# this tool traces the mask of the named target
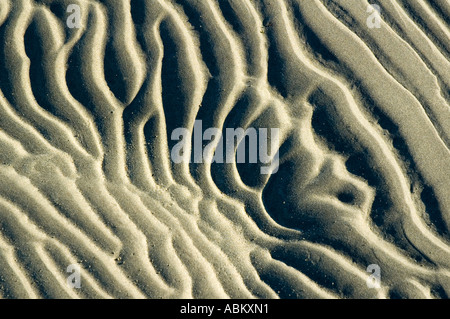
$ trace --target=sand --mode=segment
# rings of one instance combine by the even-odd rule
[[[450,294],[450,38],[450,3],[445,0],[378,0],[380,15],[364,0],[0,0],[0,298],[447,298]],[[260,174],[265,163],[173,161],[170,153],[177,141],[170,138],[174,129],[183,128],[193,136],[195,121],[201,121],[203,130],[214,127],[225,134],[227,128],[279,129],[279,146],[271,149],[272,163],[277,155],[277,164],[270,174]],[[67,7],[74,4],[80,9],[79,27],[69,27]],[[205,158],[212,157],[219,144],[202,140]],[[192,137],[186,145],[187,158],[192,157],[197,144]]]

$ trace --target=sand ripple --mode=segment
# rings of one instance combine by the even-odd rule
[[[450,291],[450,53],[449,3],[444,0],[379,0],[382,15],[381,28],[369,29],[366,24],[368,1],[357,0],[145,0],[1,0],[0,11],[0,298],[448,298]],[[281,128],[280,170],[274,175],[260,175],[260,164],[172,163],[170,133],[179,126],[193,130],[194,120],[202,120],[204,128]],[[67,5],[79,4],[82,14],[82,29],[66,27]],[[78,290],[66,285],[69,264],[81,264],[82,287]],[[366,285],[370,263],[381,268],[381,289],[371,289]]]

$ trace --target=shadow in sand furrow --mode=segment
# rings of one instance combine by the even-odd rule
[[[131,2],[126,2],[118,3],[114,1],[106,1],[105,6],[108,11],[108,37],[105,49],[104,62],[104,70],[105,80],[116,98],[125,105],[129,104],[135,97],[140,88],[145,78],[146,68],[141,45],[143,38],[141,30],[137,30],[134,24],[133,15],[136,19],[136,8],[131,7]],[[144,9],[143,14],[145,13],[145,6],[138,9]],[[133,3],[134,7],[137,4]],[[137,32],[141,33],[138,36]]]
[[[52,53],[46,48],[50,45],[45,37],[45,32],[50,26],[47,19],[43,16],[43,12],[39,12],[39,15],[35,16],[24,35],[25,52],[30,60],[30,67],[29,72],[31,89],[34,97],[41,108],[52,115],[53,120],[61,121],[73,131],[75,137],[85,150],[92,154],[96,154],[97,150],[95,138],[91,134],[89,127],[89,119],[80,114],[79,110],[69,102],[67,100],[65,92],[56,85],[55,78],[58,74],[57,66],[52,66],[57,57],[55,49]]]
[[[333,102],[321,94],[313,94],[310,98],[310,103],[315,106],[312,121],[312,127],[315,133],[325,141],[327,147],[346,157],[345,166],[349,172],[366,180],[370,186],[374,187],[376,191],[376,195],[372,204],[370,216],[375,225],[381,229],[388,240],[392,241],[398,246],[408,252],[412,258],[420,260],[423,256],[412,246],[410,246],[404,236],[404,231],[402,225],[396,220],[389,218],[395,208],[388,189],[381,173],[376,168],[376,163],[374,163],[368,152],[357,146],[358,144],[352,141],[351,136],[342,135],[343,132],[339,129],[339,123],[336,123],[336,117],[329,113],[329,107]],[[389,125],[391,130],[395,125],[385,116],[380,119],[385,126]],[[410,161],[413,158],[408,154],[406,149],[403,150],[407,153],[402,154]],[[437,224],[442,226],[442,221]]]
[[[219,115],[224,112],[225,103],[230,93],[235,89],[236,83],[240,81],[239,75],[235,73],[234,68],[238,62],[236,56],[239,52],[233,52],[230,50],[236,50],[235,45],[226,37],[231,37],[230,29],[223,30],[215,24],[224,18],[222,17],[210,17],[212,8],[208,5],[185,0],[176,2],[181,6],[179,8],[187,18],[187,21],[192,28],[192,33],[198,42],[200,58],[206,67],[206,79],[208,83],[201,102],[197,115],[197,119],[202,119],[204,127],[217,127],[222,125]],[[245,68],[245,64],[241,65]],[[245,70],[237,70],[241,72]]]
[[[214,46],[214,44],[217,40],[212,37],[207,31],[207,27],[202,17],[202,13],[188,0],[178,0],[177,3],[179,3],[184,13],[188,19],[188,23],[193,27],[193,31],[198,33],[200,44],[200,52],[202,52],[202,60],[206,65],[212,77],[216,77],[220,74],[220,70],[224,67],[219,63]]]
[[[105,49],[104,60],[104,68],[105,80],[108,84],[109,87],[118,100],[119,100],[124,104],[127,100],[127,96],[128,94],[126,88],[125,73],[119,68],[116,66],[120,65],[120,58],[116,51],[117,49],[114,44],[109,41],[108,42]]]
[[[168,20],[163,20],[160,25],[160,34],[164,49],[161,74],[162,94],[162,100],[166,124],[167,136],[169,137],[168,144],[170,150],[178,142],[170,139],[173,130],[180,127],[186,127],[186,118],[189,113],[189,94],[188,75],[184,74],[182,70],[189,68],[188,63],[183,57],[181,49],[177,41],[183,41],[178,36],[174,27]]]
[[[433,226],[439,235],[449,240],[450,238],[450,233],[442,216],[442,212],[440,209],[439,204],[432,188],[426,184],[423,177],[417,167],[404,139],[401,134],[397,125],[386,115],[378,108],[374,102],[364,90],[360,87],[362,99],[366,107],[370,110],[378,124],[387,134],[395,150],[400,163],[403,167],[411,183],[411,191],[418,199],[420,193],[420,198],[425,206],[424,210],[424,214],[428,215],[429,221]],[[383,217],[377,214],[372,215],[378,226],[383,219]],[[353,161],[353,167],[356,167],[357,163],[361,163],[361,158]],[[387,210],[384,205],[376,211],[382,212]],[[380,200],[375,200],[374,204],[383,202],[388,203],[388,201]],[[367,168],[365,172],[371,172]],[[372,180],[368,179],[370,185]],[[361,176],[360,174],[353,172],[355,174]],[[349,171],[352,168],[348,167]]]
[[[450,15],[450,7],[449,3],[445,0],[430,0],[427,2],[430,6],[440,18],[442,22],[444,22],[450,29],[450,21],[449,23],[448,18]]]
[[[448,106],[443,98],[437,99],[435,94],[432,94],[437,91],[445,92],[445,85],[439,75],[428,67],[424,61],[417,56],[411,44],[406,45],[403,40],[399,40],[396,33],[390,30],[384,31],[387,28],[383,28],[380,32],[385,32],[381,37],[374,33],[367,33],[366,21],[360,18],[353,18],[360,10],[356,10],[346,4],[340,5],[338,0],[331,1],[326,1],[326,8],[362,41],[370,50],[383,67],[398,83],[409,91],[417,100],[421,105],[446,145],[450,145],[450,138],[445,119],[450,118],[446,111]],[[338,73],[346,75],[347,79],[352,79],[351,72],[340,67]],[[381,7],[385,18],[392,23],[389,12],[386,8]],[[436,77],[444,86],[435,85],[435,92],[430,87]],[[400,58],[396,51],[402,49],[403,54]],[[431,83],[425,89],[423,85],[424,81]],[[392,43],[392,47],[387,46],[388,43]]]
[[[411,151],[415,153],[415,160],[418,160],[418,167],[420,166],[421,173],[428,179],[430,184],[432,184],[436,192],[436,196],[440,196],[444,209],[445,207],[445,199],[442,201],[442,188],[438,188],[438,183],[430,181],[433,175],[432,168],[436,160],[431,160],[424,164],[423,159],[417,156],[418,149],[421,146],[416,143],[412,142],[414,135],[419,131],[423,131],[418,129],[416,133],[415,131],[406,129],[414,125],[418,125],[423,124],[424,127],[429,124],[426,117],[420,123],[416,118],[407,125],[401,122],[408,118],[395,114],[398,109],[394,106],[388,109],[387,105],[394,104],[391,100],[387,99],[388,94],[380,94],[380,91],[376,91],[377,85],[384,86],[384,84],[380,82],[369,85],[370,80],[368,79],[375,73],[370,73],[371,75],[365,74],[364,67],[360,67],[354,61],[354,57],[349,59],[344,51],[347,50],[340,47],[324,32],[325,29],[330,31],[331,29],[329,24],[323,24],[323,29],[318,27],[316,22],[309,19],[309,23],[315,26],[316,31],[321,32],[322,36],[327,39],[335,54],[344,60],[342,64],[347,64],[354,74],[354,78],[360,77],[367,84],[364,84],[364,96],[371,96],[376,103],[378,103],[383,112],[389,113],[389,116],[395,118],[402,132],[404,139]],[[398,210],[403,210],[407,207],[413,205],[408,205],[403,199],[406,189],[403,192],[404,194],[400,196],[396,195],[400,185],[399,183],[390,181],[391,187],[395,184],[398,185],[390,189],[391,194],[395,195],[397,201],[404,204],[397,204]],[[436,149],[436,153],[439,152],[445,153],[443,146],[438,139],[435,144]],[[392,165],[388,162],[384,163],[380,162],[377,165],[383,170]],[[405,180],[400,187],[409,189],[409,183]],[[430,142],[434,140],[436,136],[435,131],[431,134],[429,134]],[[318,11],[312,5],[306,10],[311,10],[313,12]],[[302,7],[309,7],[305,2],[298,2],[298,4],[302,4]],[[337,32],[335,36],[342,36],[344,39],[344,33]],[[396,105],[400,107],[405,103],[398,101]],[[415,100],[410,103],[415,103],[416,107],[421,105]],[[335,22],[327,16],[325,16],[329,22]],[[397,95],[393,91],[392,98],[397,98]],[[352,94],[356,94],[360,99],[360,95],[353,90]],[[374,72],[379,72],[378,68],[373,68]],[[408,99],[407,95],[401,97],[401,99]],[[391,176],[385,175],[385,178],[389,180]],[[424,231],[423,224],[422,224],[420,232]],[[445,214],[442,214],[443,218],[447,219]],[[408,217],[409,223],[413,220]],[[353,43],[349,41],[349,45],[354,45]],[[383,92],[390,89],[386,87]],[[366,115],[370,120],[371,116],[366,114]],[[403,93],[400,89],[397,93]],[[366,144],[366,147],[370,148],[372,147]],[[374,157],[379,157],[374,154],[371,155]],[[360,61],[365,60],[360,57]],[[353,80],[348,82],[354,83]],[[367,59],[367,63],[371,62]],[[411,109],[409,110],[413,111],[416,109]],[[439,158],[447,158],[443,157],[439,156]]]
[[[408,19],[408,24],[405,25],[405,22],[401,16],[409,17],[406,12],[394,9],[396,12],[391,12],[392,8],[397,8],[394,3],[391,2],[389,8],[384,7],[385,3],[380,3],[380,6],[384,12],[383,19],[396,34],[412,48],[436,79],[443,99],[446,101],[450,101],[450,80],[445,74],[449,73],[444,71],[448,68],[440,66],[450,63],[427,36],[425,33],[417,34],[412,26],[414,25],[414,21]],[[415,28],[420,28],[416,24]],[[347,27],[351,28],[351,24]]]
[[[442,35],[442,31],[436,27],[431,25],[426,17],[422,15],[423,13],[420,9],[421,4],[417,3],[410,2],[404,0],[400,1],[405,11],[418,26],[422,29],[446,58],[450,61],[450,42],[442,39],[448,38],[448,34],[443,36]]]
[[[256,26],[249,24],[254,24],[254,21],[250,22],[251,16],[248,9],[241,10],[241,12],[236,12],[234,7],[235,3],[234,4],[228,0],[223,1],[218,1],[218,5],[223,18],[231,27],[229,31],[230,33],[233,32],[233,35],[237,34],[236,39],[240,40],[240,44],[244,46],[243,54],[246,62],[245,66],[246,70],[245,71],[251,75],[253,72],[253,64],[257,63],[255,54],[259,54],[256,52],[252,52],[252,48],[254,45],[255,39],[255,34],[252,33],[249,38],[249,28],[255,28]],[[245,6],[250,4],[244,4]]]
[[[340,61],[338,59],[330,50],[310,27],[306,23],[301,11],[296,5],[291,5],[294,21],[294,22],[301,37],[305,42],[306,47],[309,48],[317,60],[323,60],[325,64],[332,63],[339,64]]]
[[[182,0],[184,1],[178,1],[180,4],[182,9],[188,20],[189,25],[193,28],[193,32],[198,38],[202,62],[205,64],[210,76],[208,80],[206,91],[204,92],[200,107],[196,116],[197,120],[202,120],[204,127],[215,127],[217,115],[219,112],[218,106],[223,102],[223,93],[224,89],[223,84],[224,73],[223,70],[224,66],[220,64],[217,54],[217,50],[214,44],[216,40],[207,31],[204,24],[205,24],[201,17],[201,13],[188,1]]]
[[[48,7],[51,12],[59,19],[61,23],[65,23],[66,22],[67,14],[66,9],[67,11],[67,4],[64,3],[64,0],[58,0],[60,1],[56,1],[49,3]],[[64,32],[65,43],[69,40],[72,35],[77,29],[73,29],[67,28],[64,27],[60,30]]]
[[[291,267],[300,271],[318,285],[342,298],[377,298],[377,292],[368,290],[363,276],[355,264],[363,265],[369,262],[361,256],[350,255],[344,256],[342,254],[324,253],[328,250],[327,246],[322,246],[320,250],[313,246],[308,248],[292,243],[282,247],[277,247],[271,251],[272,258],[280,261]],[[349,263],[348,267],[342,267],[338,270],[335,270],[338,257],[342,263]]]
[[[428,36],[409,33],[400,24],[379,32],[394,43],[391,47],[365,30],[365,0],[353,8],[338,0],[218,0],[112,0],[81,2],[84,26],[80,31],[66,28],[68,0],[10,0],[12,11],[0,27],[0,131],[0,161],[0,274],[0,297],[83,298],[419,298],[424,297],[449,298],[448,258],[450,235],[446,222],[445,174],[435,173],[446,150],[433,125],[436,119],[422,110],[439,110],[449,99],[446,71],[438,69],[449,52],[441,19],[449,9],[442,0],[405,4],[403,9],[433,41],[421,46],[419,42]],[[256,129],[243,138],[233,137],[232,152],[223,154],[225,163],[195,163],[194,146],[203,148],[211,142],[202,138],[200,145],[191,139],[189,163],[175,163],[171,157],[173,130],[184,127],[193,140],[195,120],[202,120],[201,137],[207,128],[216,127],[225,138],[230,129]],[[68,263],[81,265],[83,288],[75,291],[66,285]],[[367,289],[367,265],[376,263],[382,271],[381,289]],[[273,163],[276,149],[280,167],[269,176],[260,170],[272,163],[253,162],[255,152]],[[416,62],[419,73],[403,69],[410,61]],[[270,143],[276,140],[269,128],[280,129],[279,145]],[[394,18],[387,11],[385,26],[390,27]],[[237,155],[244,145],[245,157]],[[261,148],[264,137],[269,147]],[[268,128],[267,135],[257,129]],[[255,137],[258,145],[249,144]]]
[[[338,297],[321,285],[306,276],[302,273],[299,273],[293,268],[281,261],[273,258],[268,252],[264,254],[260,252],[254,251],[250,256],[253,264],[261,279],[264,282],[276,292],[279,298],[286,299],[307,299],[334,298]]]
[[[267,79],[272,88],[276,89],[281,96],[285,98],[288,96],[288,89],[286,88],[284,70],[284,64],[288,63],[277,49],[277,40],[276,36],[270,28],[266,33],[268,41],[268,62]]]

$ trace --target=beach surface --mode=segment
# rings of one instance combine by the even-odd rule
[[[374,4],[361,0],[0,0],[0,298],[435,298],[450,297],[450,1],[444,0],[379,0]],[[260,144],[238,138],[230,156],[221,162],[210,160],[220,147],[219,140],[203,134],[210,127],[226,136],[227,129],[255,129]],[[172,159],[178,142],[172,133],[179,128],[188,133],[181,163]],[[235,159],[240,144],[247,152],[243,162]],[[279,136],[263,136],[261,129],[277,129]],[[264,137],[270,142],[269,153],[260,151]],[[252,150],[258,152],[258,162],[251,161]]]

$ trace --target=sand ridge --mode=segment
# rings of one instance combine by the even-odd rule
[[[446,0],[380,1],[381,28],[367,27],[367,0],[17,0],[2,0],[0,9],[0,298],[448,298],[450,291],[450,126],[449,89],[450,29],[447,21],[450,7]],[[175,128],[186,128],[193,134],[196,119],[225,133],[227,128],[280,128],[279,170],[271,175],[260,174],[261,163],[173,163],[170,154],[175,142],[169,137]],[[76,3],[81,9],[81,29],[66,27],[67,5]],[[81,266],[81,288],[73,288],[67,285],[67,266],[75,264]],[[380,289],[369,288],[367,266],[375,264],[381,269]],[[188,151],[191,156],[195,144],[192,138]]]

